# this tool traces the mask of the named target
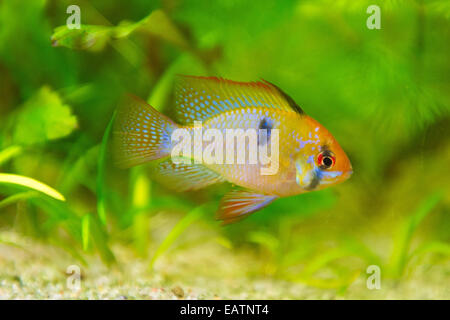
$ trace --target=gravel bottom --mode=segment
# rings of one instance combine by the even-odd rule
[[[382,280],[381,290],[369,290],[366,286],[366,274],[361,274],[346,290],[324,289],[267,277],[255,276],[252,267],[255,258],[244,252],[235,252],[213,243],[207,243],[173,252],[162,257],[157,263],[153,271],[148,270],[148,259],[138,259],[129,248],[118,246],[113,248],[118,257],[119,265],[108,269],[94,257],[88,257],[88,266],[83,266],[64,251],[54,246],[37,242],[10,232],[0,232],[0,299],[197,299],[450,299],[450,263],[446,262],[438,265],[422,265],[415,268],[414,272],[397,281]],[[81,276],[74,275],[79,270]]]

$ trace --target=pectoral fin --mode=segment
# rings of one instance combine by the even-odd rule
[[[268,205],[276,199],[276,196],[268,195],[258,194],[250,190],[232,190],[222,198],[219,209],[217,213],[217,219],[223,220],[223,225],[239,221],[252,213],[261,209]]]

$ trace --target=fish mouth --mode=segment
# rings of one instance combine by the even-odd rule
[[[344,179],[349,179],[352,175],[353,174],[353,170],[351,168],[350,170],[346,171],[344,175]]]

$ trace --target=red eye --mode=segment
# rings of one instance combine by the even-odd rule
[[[323,169],[328,169],[334,166],[335,162],[335,156],[329,151],[324,151],[318,155],[317,162],[320,168]]]

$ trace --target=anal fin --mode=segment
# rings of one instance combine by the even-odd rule
[[[222,176],[200,164],[196,164],[174,163],[170,158],[157,164],[152,170],[152,177],[160,183],[169,188],[180,192],[200,189],[213,184],[225,181]]]
[[[261,209],[268,205],[275,200],[277,196],[258,194],[250,190],[232,190],[222,198],[219,209],[217,213],[217,219],[223,220],[222,225],[236,222],[241,220],[252,213]]]

